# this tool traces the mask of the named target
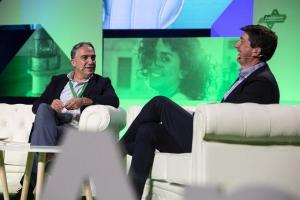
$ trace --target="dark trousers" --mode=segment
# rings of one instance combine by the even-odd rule
[[[160,152],[181,153],[191,152],[192,142],[193,115],[188,112],[181,107],[165,97],[157,96],[152,99],[144,106],[123,137],[120,141],[125,151],[132,156],[132,160],[129,172],[129,176],[131,177],[139,199],[141,198],[146,180],[151,170],[154,158],[155,149],[159,150]]]

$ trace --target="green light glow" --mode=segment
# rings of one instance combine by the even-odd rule
[[[101,66],[102,60],[102,1],[96,0],[83,1],[63,0],[9,0],[1,2],[0,8],[0,25],[9,25],[32,24],[41,24],[66,55],[69,57],[69,53],[74,44],[83,41],[91,41],[95,47],[97,56],[96,60],[98,65],[96,72],[100,74],[102,70]]]
[[[104,40],[104,62],[103,75],[110,77],[120,98],[122,99],[121,104],[124,108],[130,105],[143,104],[152,97],[158,95],[168,96],[176,102],[182,105],[194,105],[200,102],[215,102],[221,100],[223,96],[237,76],[237,72],[238,66],[236,60],[236,51],[234,47],[234,43],[238,38],[182,38],[164,39],[164,43],[168,44],[172,43],[172,45],[165,45],[154,53],[151,47],[157,45],[158,41],[155,45],[156,39],[148,39],[143,44],[144,46],[148,45],[150,47],[139,51],[145,51],[144,64],[149,65],[141,69],[142,64],[138,54],[142,38],[108,38]],[[170,94],[167,89],[172,88],[178,82],[174,81],[176,77],[182,82],[176,91]],[[179,72],[175,64],[175,57],[172,52],[178,55],[180,60]],[[186,75],[188,80],[184,81]],[[199,76],[194,75],[199,72]],[[151,58],[156,60],[154,63]]]
[[[69,59],[59,47],[48,34],[44,29],[40,28],[35,31],[18,52],[15,56],[0,74],[0,85],[4,86],[6,87],[1,87],[0,92],[1,96],[25,96],[29,97],[34,96],[40,96],[53,75],[61,74],[70,72],[72,68]]]
[[[275,31],[278,36],[278,46],[276,51],[272,59],[268,62],[278,82],[280,90],[281,96],[281,103],[294,104],[300,104],[300,85],[299,80],[300,68],[297,61],[300,56],[299,46],[300,42],[300,25],[299,27],[300,14],[299,10],[300,6],[300,0],[288,0],[284,1],[278,0],[255,0],[254,9],[254,16],[253,23],[257,24],[261,18],[267,15],[271,15],[276,8],[280,15],[286,15],[285,21],[279,22],[275,22],[272,27],[272,30]],[[267,26],[266,22],[260,24]]]

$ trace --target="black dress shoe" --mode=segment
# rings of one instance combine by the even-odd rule
[[[30,185],[29,186],[27,198],[27,200],[33,200],[35,199],[34,196],[33,192],[34,188]],[[15,195],[10,199],[12,200],[20,200],[21,198],[22,189],[23,188],[19,189]]]

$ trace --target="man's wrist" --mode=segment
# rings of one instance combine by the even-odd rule
[[[80,98],[82,99],[82,102],[84,106],[91,105],[92,103],[91,99],[84,97]]]

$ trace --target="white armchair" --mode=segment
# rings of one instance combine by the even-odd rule
[[[34,115],[31,110],[32,105],[18,104],[9,105],[11,104],[0,103],[0,138],[7,138],[6,141],[13,142],[28,143],[28,140],[32,124],[34,120]],[[120,130],[125,127],[126,119],[126,113],[124,109],[120,108],[115,108],[110,106],[98,105],[94,105],[86,108],[83,112],[80,119],[79,125],[79,129],[83,131],[93,131],[100,132],[104,130],[109,130],[113,134],[117,136]],[[5,151],[4,154],[4,160],[9,192],[14,194],[20,186],[19,181],[23,174],[24,173],[27,155],[27,152]],[[0,187],[0,192],[2,192],[2,187]]]
[[[219,104],[205,104],[197,106],[194,117],[192,153],[174,154],[156,152],[150,180],[144,192],[150,192],[151,199],[182,199],[185,186],[190,184],[211,185],[218,185],[226,191],[230,192],[242,186],[250,184],[262,184],[281,189],[290,193],[300,198],[300,112],[300,106],[268,105],[262,105],[251,103],[238,104],[223,103]],[[133,116],[130,108],[127,116]]]

